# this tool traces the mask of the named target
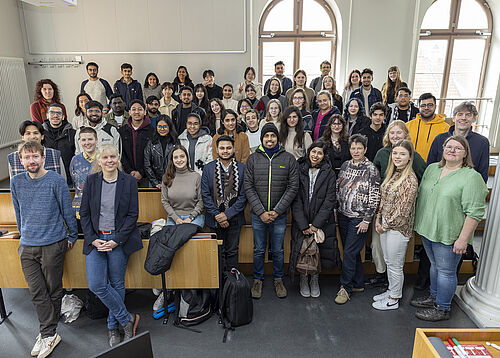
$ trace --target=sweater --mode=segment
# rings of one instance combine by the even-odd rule
[[[296,147],[295,143],[296,132],[295,127],[288,127],[288,135],[284,144],[285,150],[291,154],[297,159],[304,156],[306,154],[307,150],[312,144],[312,140],[310,134],[306,132],[304,133],[303,144],[301,147]]]
[[[485,200],[488,190],[480,174],[471,168],[464,167],[449,173],[440,179],[442,168],[438,168],[438,163],[433,163],[426,169],[420,185],[415,212],[415,222],[414,227],[415,231],[429,240],[451,246],[458,238],[467,216],[479,222],[484,217],[486,208]],[[471,235],[469,242],[473,239],[473,235]]]
[[[339,204],[339,212],[350,218],[362,218],[365,223],[370,223],[380,201],[380,176],[376,167],[366,158],[362,162],[356,163],[352,160],[347,161],[342,164],[337,183],[337,189]]]
[[[445,115],[435,114],[434,118],[426,122],[421,120],[421,114],[417,113],[416,118],[407,123],[412,143],[416,151],[421,155],[424,160],[427,160],[428,154],[433,141],[438,134],[446,132],[449,130],[449,125],[445,121]]]
[[[71,197],[65,180],[59,175],[52,171],[47,171],[45,175],[41,178],[33,179],[26,173],[17,175],[12,178],[10,184],[11,195],[15,212],[18,230],[20,234],[20,245],[27,246],[46,246],[62,240],[67,237],[69,241],[74,242],[76,241],[78,233],[75,214],[71,206]],[[68,227],[69,235],[66,230],[65,222]]]
[[[161,199],[163,206],[169,217],[175,221],[181,216],[190,216],[194,218],[203,213],[203,209],[204,207],[201,194],[201,175],[196,172],[185,169],[181,170],[176,170],[176,175],[170,187],[168,187],[162,182]]]
[[[146,103],[147,98],[151,96],[155,96],[159,100],[163,97],[161,87],[162,86],[157,84],[155,87],[144,87],[143,89],[143,93],[144,103]]]
[[[379,171],[381,178],[381,182],[384,181],[390,155],[391,151],[391,147],[382,147],[377,153],[373,162]],[[412,167],[419,182],[420,182],[427,166],[426,162],[422,158],[416,151],[415,153]]]

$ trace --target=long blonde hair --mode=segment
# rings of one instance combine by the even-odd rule
[[[389,133],[392,128],[396,126],[398,126],[405,134],[405,139],[410,140],[410,137],[409,130],[405,122],[401,120],[395,120],[389,124],[384,135],[383,140],[383,146],[386,147],[391,147],[392,145],[389,138]]]
[[[390,80],[389,76],[389,72],[396,71],[397,75],[396,80],[394,86],[394,99],[392,100],[396,101],[397,93],[399,89],[399,88],[403,87],[402,84],[403,81],[398,66],[393,66],[388,69],[388,73],[386,82],[384,84],[382,90],[382,94],[383,102],[386,103],[387,101],[387,94],[389,87],[391,87],[393,82]]]
[[[405,168],[403,169],[401,177],[395,181],[392,185],[392,189],[396,189],[413,171],[412,164],[413,166],[414,155],[415,151],[411,141],[407,140],[408,139],[403,139],[394,144],[391,150],[391,154],[390,154],[387,168],[385,174],[385,178],[381,186],[383,189],[387,185],[395,173],[396,172],[396,168],[393,162],[392,157],[392,153],[394,148],[401,147],[407,150],[410,155],[410,159],[407,164]]]
[[[99,161],[104,153],[117,155],[118,159],[118,169],[119,171],[123,171],[120,154],[118,150],[115,145],[109,144],[104,144],[98,148],[95,159],[92,163],[91,169],[91,173],[98,173],[102,172],[102,168],[99,164]]]

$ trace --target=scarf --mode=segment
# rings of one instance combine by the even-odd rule
[[[44,122],[47,120],[47,116],[48,106],[55,102],[55,101],[52,97],[52,99],[50,102],[43,97],[39,100],[39,101],[41,117]],[[64,117],[64,114],[63,115]]]
[[[214,185],[214,200],[216,205],[221,212],[226,211],[229,207],[233,205],[237,198],[239,190],[239,174],[236,160],[233,158],[229,164],[228,175],[226,175],[219,157],[218,159],[217,157],[215,166]]]
[[[280,148],[279,143],[277,143],[276,146],[270,149],[262,145],[262,149],[263,148],[265,153],[267,154],[269,158],[272,158],[274,154],[276,154]]]

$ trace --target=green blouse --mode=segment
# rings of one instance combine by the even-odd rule
[[[462,229],[466,216],[479,221],[484,217],[486,205],[485,200],[488,190],[480,174],[471,168],[464,167],[448,174],[440,179],[442,168],[438,168],[438,163],[433,163],[427,167],[420,184],[416,206],[414,230],[418,233],[431,241],[438,242],[447,245],[453,244],[458,238]]]

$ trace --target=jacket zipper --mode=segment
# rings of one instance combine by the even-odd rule
[[[272,167],[272,156],[270,159],[266,152],[266,156],[267,156],[269,160],[269,164],[268,181],[268,211],[271,211],[270,205],[271,197],[271,185]],[[274,155],[273,156],[274,158]]]

